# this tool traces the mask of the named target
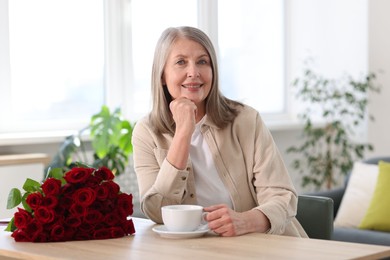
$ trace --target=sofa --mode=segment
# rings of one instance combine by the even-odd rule
[[[375,230],[366,229],[362,229],[358,227],[345,227],[336,225],[337,215],[339,211],[342,200],[345,194],[347,188],[348,182],[351,176],[351,171],[346,178],[345,183],[343,187],[331,190],[318,192],[310,193],[310,195],[324,196],[333,199],[335,223],[334,229],[331,238],[333,240],[351,242],[382,245],[390,246],[390,232],[379,231]],[[377,157],[361,161],[363,163],[370,167],[369,165],[377,165],[380,160],[390,162],[390,157]],[[359,203],[357,203],[354,208],[359,207]]]

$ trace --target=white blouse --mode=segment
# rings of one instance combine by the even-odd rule
[[[195,178],[195,185],[198,203],[200,205],[204,207],[219,204],[227,204],[230,208],[234,208],[228,191],[220,178],[214,163],[209,147],[202,134],[200,128],[205,118],[204,116],[203,119],[196,124],[195,130],[192,136],[190,150],[190,157],[192,162]]]

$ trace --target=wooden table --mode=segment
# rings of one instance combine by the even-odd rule
[[[322,240],[297,238],[283,236],[260,234],[249,234],[237,237],[226,238],[207,233],[204,237],[187,239],[176,239],[162,238],[151,230],[155,224],[148,219],[133,218],[136,231],[136,235],[117,239],[97,240],[50,243],[38,243],[16,242],[10,237],[10,233],[3,231],[6,226],[1,226],[0,237],[0,259],[92,259],[157,259],[161,260],[168,259],[195,259],[199,260],[214,259],[301,259],[376,259],[390,256],[390,247]]]

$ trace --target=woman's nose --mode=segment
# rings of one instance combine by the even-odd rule
[[[191,63],[190,62],[188,68],[187,73],[187,77],[198,77],[200,76],[199,67],[198,69],[197,64]]]

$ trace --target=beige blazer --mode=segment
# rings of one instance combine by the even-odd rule
[[[239,107],[239,114],[233,122],[221,130],[206,117],[204,123],[201,127],[201,131],[210,148],[219,175],[229,192],[233,203],[234,211],[241,212],[256,209],[262,211],[270,220],[271,228],[267,233],[307,237],[305,232],[295,217],[297,208],[297,195],[285,165],[269,131],[262,120],[258,112],[249,106]],[[161,206],[172,204],[197,204],[197,198],[192,164],[189,158],[186,170],[178,170],[165,159],[173,137],[169,134],[157,135],[152,131],[149,121],[147,116],[135,124],[132,137],[134,166],[138,181],[141,203],[141,209],[146,216],[157,223],[162,223]]]

